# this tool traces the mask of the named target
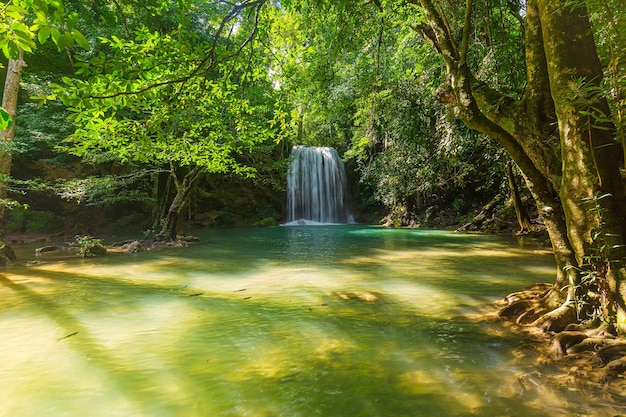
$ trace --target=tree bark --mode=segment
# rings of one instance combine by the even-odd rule
[[[18,60],[9,60],[7,67],[7,74],[4,87],[2,102],[2,106],[9,114],[13,122],[10,128],[0,132],[0,175],[10,175],[12,162],[12,144],[14,137],[15,125],[17,110],[19,88],[22,69],[25,64],[23,60],[23,52],[20,48]],[[6,265],[16,260],[16,256],[9,244],[5,240],[2,231],[0,227],[0,265]],[[7,198],[7,184],[0,180],[0,225],[4,217],[5,207],[2,201]]]
[[[555,142],[554,135],[549,135],[545,132],[554,132],[554,128],[547,125],[556,118],[550,112],[550,98],[538,90],[547,83],[547,74],[542,49],[529,52],[533,58],[531,71],[535,72],[531,78],[533,90],[525,94],[525,101],[516,102],[482,85],[478,89],[472,86],[472,75],[458,51],[439,9],[429,0],[419,0],[429,21],[428,25],[417,28],[441,55],[445,63],[448,83],[447,91],[437,96],[455,107],[458,116],[468,127],[481,132],[499,142],[523,173],[529,190],[535,200],[551,240],[557,266],[555,289],[567,288],[572,280],[577,281],[576,271],[578,266],[568,239],[563,209],[557,193],[558,175],[558,157],[549,149]],[[543,43],[536,37],[540,30],[532,25],[539,24],[539,18],[527,21],[526,37],[532,38],[526,48],[539,48]],[[530,0],[527,6],[529,10],[533,9],[534,1]],[[528,113],[525,109],[533,109],[533,114]],[[467,18],[465,24],[470,24]],[[464,31],[464,37],[469,31]]]
[[[23,52],[20,48],[20,57],[16,60],[9,60],[7,67],[7,74],[5,82],[2,102],[2,106],[9,114],[12,118],[13,122],[10,128],[0,132],[0,175],[10,175],[12,162],[12,144],[14,136],[18,99],[19,89],[22,69],[25,64],[23,60]],[[0,200],[7,198],[7,186],[0,181]],[[0,222],[3,218],[5,209],[3,204],[0,204]]]
[[[619,171],[621,150],[613,139],[614,127],[601,120],[609,119],[610,111],[606,99],[601,95],[596,94],[602,81],[603,72],[592,34],[585,3],[563,7],[562,2],[553,0],[537,0],[552,95],[559,126],[563,172],[559,193],[565,210],[568,236],[580,264],[585,265],[604,274],[611,290],[607,302],[613,304],[612,308],[604,308],[613,311],[617,318],[616,326],[620,333],[626,333],[626,310],[624,304],[626,289],[623,264],[623,240],[626,225],[624,215],[626,207],[622,179]]]

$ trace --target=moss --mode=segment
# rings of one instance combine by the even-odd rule
[[[277,226],[280,224],[279,223],[275,218],[271,217],[267,217],[254,224],[257,226],[266,227],[270,227]]]

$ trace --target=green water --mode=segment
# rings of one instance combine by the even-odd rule
[[[203,241],[188,248],[130,254],[110,254],[102,258],[82,260],[62,254],[43,255],[35,265],[13,267],[0,272],[0,416],[161,417],[205,416],[298,417],[327,416],[531,416],[604,415],[598,407],[571,390],[546,387],[522,387],[519,376],[533,372],[534,364],[521,362],[513,353],[528,341],[507,331],[500,322],[478,321],[474,314],[493,301],[528,284],[554,280],[554,257],[518,240],[434,231],[348,226],[194,231]],[[23,260],[35,260],[33,245],[16,247]]]

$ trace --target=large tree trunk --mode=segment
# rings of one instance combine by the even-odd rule
[[[561,149],[562,175],[559,193],[564,208],[568,235],[579,264],[586,267],[587,273],[596,272],[611,282],[614,291],[609,300],[617,302],[610,308],[605,307],[605,312],[615,311],[619,317],[626,317],[621,288],[620,266],[614,263],[621,260],[624,231],[624,196],[622,179],[619,170],[621,150],[612,138],[614,127],[604,122],[610,115],[608,104],[605,98],[597,93],[603,74],[584,3],[576,6],[563,7],[562,2],[553,0],[537,0],[552,95],[559,126]],[[617,324],[620,333],[626,332],[626,327],[622,321]]]
[[[523,173],[529,190],[534,198],[551,240],[557,266],[555,290],[565,289],[576,276],[577,264],[569,241],[562,207],[558,197],[555,176],[559,175],[559,159],[552,149],[558,145],[558,137],[554,131],[554,114],[550,96],[543,90],[548,84],[547,73],[540,35],[538,15],[533,12],[533,1],[528,1],[526,23],[528,84],[522,101],[514,102],[482,84],[479,90],[472,87],[472,76],[466,63],[469,29],[463,32],[462,46],[459,50],[447,27],[445,18],[431,0],[419,0],[429,21],[427,26],[417,28],[442,56],[446,66],[449,91],[438,94],[439,100],[456,108],[458,116],[467,126],[483,133],[499,142]],[[471,24],[472,1],[468,0],[465,27]]]
[[[511,194],[511,199],[516,215],[521,234],[531,231],[531,222],[529,214],[523,204],[519,188],[516,181],[511,162],[507,160],[506,169],[506,174]]]

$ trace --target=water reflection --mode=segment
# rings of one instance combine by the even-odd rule
[[[554,263],[550,254],[536,253],[515,241],[434,231],[394,230],[352,226],[320,228],[231,229],[204,232],[202,243],[187,249],[129,255],[114,255],[92,260],[64,259],[5,270],[0,281],[0,352],[0,415],[14,416],[318,416],[553,416],[570,414],[567,392],[556,392],[547,399],[539,396],[543,389],[523,390],[517,378],[532,369],[532,364],[516,363],[511,351],[522,342],[495,323],[473,321],[467,313],[528,283],[553,279]]]

